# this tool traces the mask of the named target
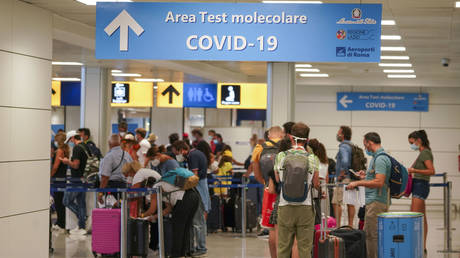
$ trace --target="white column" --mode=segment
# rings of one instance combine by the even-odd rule
[[[108,151],[108,138],[111,132],[111,109],[110,105],[111,101],[111,84],[109,71],[107,68],[93,67],[82,67],[81,95],[80,118],[80,127],[85,127],[91,130],[92,139],[104,154]]]
[[[267,63],[268,102],[267,111],[267,128],[276,125],[282,126],[286,122],[294,120],[295,114],[295,67],[294,63]]]
[[[0,0],[0,118],[1,124],[0,133],[3,137],[0,153],[0,257],[48,257],[49,197],[51,117],[51,70],[52,48],[52,13],[21,1],[11,0]]]

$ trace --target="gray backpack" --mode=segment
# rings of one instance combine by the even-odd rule
[[[295,153],[288,151],[284,159],[282,164],[283,172],[282,182],[281,184],[283,197],[286,201],[291,202],[296,202],[300,203],[304,202],[307,198],[309,189],[309,185],[310,179],[308,153]]]

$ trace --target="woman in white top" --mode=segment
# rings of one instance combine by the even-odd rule
[[[328,159],[324,145],[316,139],[311,139],[308,144],[308,145],[312,150],[315,156],[317,156],[319,160],[319,179],[322,191],[324,192],[328,188],[323,187],[328,181]],[[321,210],[325,214],[329,214],[328,208],[323,197],[318,194],[315,200],[315,205],[316,215],[315,224],[319,224],[321,219]]]
[[[141,186],[146,188],[157,187],[161,187],[163,191],[163,201],[166,205],[166,207],[163,211],[163,217],[171,212],[172,212],[171,225],[172,223],[172,237],[173,241],[172,246],[171,257],[185,257],[186,253],[190,250],[190,234],[192,226],[193,218],[199,205],[200,197],[198,193],[194,188],[187,190],[183,190],[167,182],[158,180],[154,177],[142,177]],[[157,210],[156,193],[150,195],[150,208],[145,212],[140,214],[141,218],[152,216],[152,219],[157,219],[158,214],[155,214]],[[145,176],[148,176],[146,172]]]

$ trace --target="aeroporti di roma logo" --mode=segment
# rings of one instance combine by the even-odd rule
[[[337,31],[336,36],[339,40],[342,40],[346,38],[346,31],[342,29],[341,29]]]

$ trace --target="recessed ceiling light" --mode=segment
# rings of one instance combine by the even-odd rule
[[[381,49],[381,51],[406,51],[406,48],[404,47],[390,47],[382,46]]]
[[[320,70],[315,68],[307,69],[309,68],[298,68],[297,67],[296,72],[320,72]]]
[[[84,63],[76,62],[66,62],[52,61],[52,65],[61,65],[76,66],[82,66],[83,64]]]
[[[298,68],[310,68],[313,66],[310,64],[295,64],[295,67]]]
[[[329,75],[327,74],[316,74],[318,73],[313,74],[303,73],[304,74],[299,74],[300,77],[329,77]]]
[[[381,40],[401,40],[401,36],[399,35],[381,35]]]
[[[390,70],[383,70],[384,73],[414,73],[414,70],[405,70],[394,69]]]
[[[324,2],[320,1],[281,1],[269,0],[265,0],[261,2],[263,3],[270,4],[321,4]]]
[[[60,78],[54,77],[56,78],[52,78],[52,80],[57,81],[80,81],[80,78]]]
[[[412,78],[410,79],[416,78],[416,75],[410,75],[394,74],[389,74],[388,73],[387,78]]]
[[[142,82],[164,82],[164,80],[160,78],[135,78],[135,81]]]
[[[112,73],[122,73],[122,70],[111,70]]]
[[[112,73],[112,76],[117,77],[139,77],[143,76],[141,74],[133,73]]]
[[[157,87],[155,84],[154,89],[158,89],[158,85]]]
[[[381,56],[381,59],[384,60],[408,60],[411,58],[408,56]]]
[[[389,26],[393,25],[396,25],[396,22],[393,20],[382,20],[381,23],[381,25],[387,25],[385,26],[391,25]]]
[[[379,66],[382,67],[412,67],[412,64],[408,63],[379,63]]]
[[[96,5],[96,2],[133,2],[130,0],[77,0],[77,1],[87,5]]]
[[[460,8],[460,1],[457,1],[456,4],[456,8]]]

